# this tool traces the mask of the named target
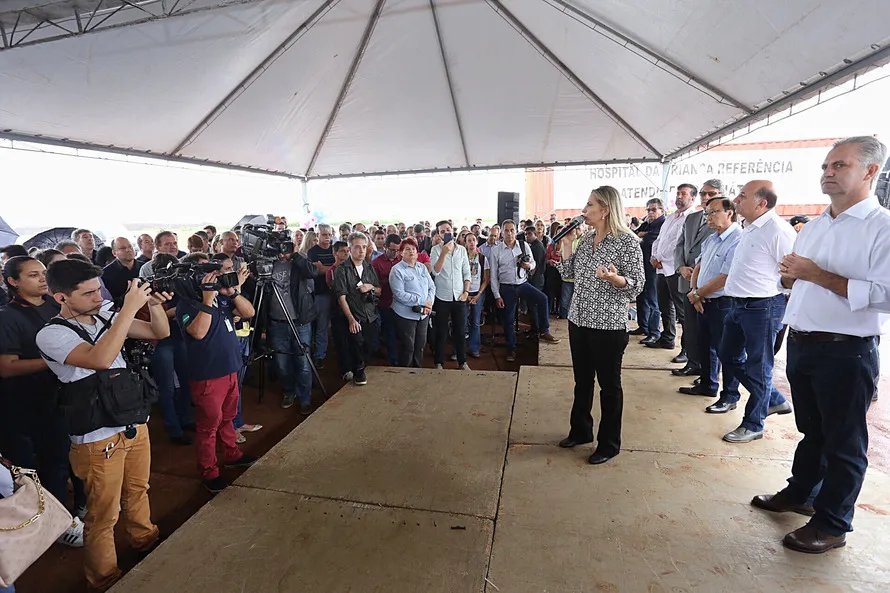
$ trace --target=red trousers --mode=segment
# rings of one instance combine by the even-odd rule
[[[196,413],[196,427],[195,442],[197,449],[198,466],[204,480],[214,479],[219,476],[219,470],[216,451],[217,441],[221,444],[223,463],[231,463],[241,458],[242,454],[236,443],[237,436],[232,422],[237,413],[239,395],[237,372],[226,376],[210,380],[189,382]]]

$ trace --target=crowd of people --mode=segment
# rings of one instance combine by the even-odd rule
[[[324,369],[332,337],[341,378],[360,386],[368,383],[366,367],[375,355],[395,366],[421,367],[428,347],[437,370],[453,362],[462,371],[485,350],[480,327],[500,325],[509,362],[516,358],[518,315],[527,314],[530,338],[552,343],[550,316],[568,319],[575,388],[569,435],[558,444],[570,448],[594,441],[592,410],[595,379],[601,387],[601,417],[591,464],[605,463],[620,453],[623,404],[620,362],[631,335],[650,348],[673,350],[681,327],[677,375],[697,378],[680,393],[717,399],[704,410],[719,415],[738,407],[741,384],[750,392],[741,424],[722,438],[733,444],[761,439],[767,417],[795,411],[772,383],[774,356],[788,333],[788,374],[802,434],[788,487],[777,494],[757,497],[751,503],[767,510],[812,515],[810,523],[785,537],[788,548],[817,553],[843,544],[867,463],[865,411],[877,393],[877,338],[890,307],[890,218],[869,191],[886,153],[874,138],[852,138],[837,144],[826,159],[821,183],[832,204],[818,219],[784,221],[774,211],[779,198],[770,181],[750,181],[731,201],[719,179],[680,184],[671,213],[660,199],[649,200],[642,222],[626,214],[618,191],[605,185],[592,191],[582,210],[585,223],[565,234],[556,218],[483,225],[481,219],[459,228],[452,220],[414,224],[347,223],[294,230],[268,266],[256,266],[265,256],[241,244],[245,227],[222,232],[210,225],[186,238],[186,253],[172,231],[112,240],[108,250],[97,249],[92,231],[78,228],[69,239],[35,253],[16,245],[3,248],[4,303],[0,310],[0,453],[17,465],[36,468],[48,492],[67,504],[69,478],[73,486],[73,523],[59,542],[86,547],[85,570],[90,588],[104,591],[119,579],[112,530],[122,514],[130,544],[140,551],[152,550],[159,538],[148,508],[150,453],[146,422],[155,397],[170,442],[195,448],[198,468],[210,493],[227,488],[219,466],[246,467],[256,461],[238,448],[260,425],[246,423],[241,413],[241,390],[251,351],[259,342],[273,356],[282,391],[281,407],[311,414],[312,368]],[[192,289],[179,274],[179,291],[157,280],[177,275],[170,270],[191,270]],[[287,231],[287,221],[279,217],[270,231]],[[628,332],[628,321],[635,317],[639,327]]]

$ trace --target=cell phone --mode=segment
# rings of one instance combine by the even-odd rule
[[[443,243],[446,244],[452,241],[453,237],[452,233],[444,233],[443,236]]]

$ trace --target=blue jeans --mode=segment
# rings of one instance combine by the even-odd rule
[[[574,290],[574,282],[564,280],[561,287],[561,291],[559,303],[559,312],[558,317],[561,319],[567,319]]]
[[[703,315],[696,313],[699,317],[698,329],[701,366],[701,386],[712,393],[717,392],[720,386],[718,377],[720,366],[717,350],[723,336],[725,320],[729,313],[732,305],[729,296],[705,302]],[[739,382],[735,375],[724,369],[723,376],[723,390],[720,396],[720,401],[735,403],[740,401]]]
[[[186,344],[182,341],[176,341],[168,338],[159,342],[152,357],[151,366],[152,373],[158,386],[158,394],[163,422],[168,436],[173,437],[181,436],[183,432],[182,425],[193,424],[194,418],[192,408],[192,396],[189,385],[189,370]],[[179,389],[174,388],[174,369],[179,382]]]
[[[13,584],[6,587],[4,587],[0,588],[0,593],[15,593],[15,589],[14,584]]]
[[[270,320],[268,327],[268,335],[272,348],[276,351],[274,357],[282,384],[283,396],[295,396],[300,404],[310,404],[311,400],[312,374],[307,357],[302,355],[301,351],[287,322]],[[303,325],[297,325],[297,331],[300,341],[308,352],[311,344],[311,324],[307,323]]]
[[[251,336],[238,338],[241,354],[244,360],[244,364],[238,373],[238,379],[239,395],[237,413],[233,421],[233,425],[236,430],[240,428],[245,424],[242,413],[243,385],[248,367],[248,363],[250,356],[250,344]]]
[[[879,365],[876,342],[873,337],[851,339],[847,341],[815,343],[799,341],[789,336],[787,374],[794,399],[796,426],[803,436],[796,449],[788,491],[792,500],[812,504],[816,512],[811,521],[824,531],[836,536],[852,530],[852,518],[867,466],[868,430],[866,416],[875,388],[875,379]]]
[[[718,349],[719,360],[724,365],[724,373],[730,372],[750,393],[741,427],[757,432],[762,431],[769,407],[780,405],[786,401],[773,385],[772,380],[774,364],[774,344],[786,306],[785,298],[782,294],[772,297],[753,299],[732,299],[732,304],[725,321],[722,340]]]
[[[527,282],[517,285],[511,285],[505,284],[500,287],[501,296],[504,302],[504,331],[508,349],[515,350],[516,346],[515,325],[516,305],[519,298],[527,299],[531,309],[531,315],[536,316],[537,330],[543,334],[550,332],[549,324],[548,301],[546,295]],[[565,290],[565,283],[562,289]]]
[[[645,261],[645,282],[642,291],[636,300],[637,306],[637,317],[638,323],[645,335],[659,339],[661,335],[660,328],[660,311],[657,296],[657,287],[656,278],[657,274],[651,264]]]
[[[479,296],[478,302],[474,305],[468,305],[468,331],[469,337],[467,343],[468,351],[473,354],[479,354],[481,347],[481,337],[480,322],[485,300],[485,292],[470,293],[470,297]]]
[[[379,307],[380,319],[382,326],[382,332],[386,345],[387,355],[391,366],[398,366],[397,327],[397,314],[390,308]]]
[[[314,340],[315,346],[315,360],[324,360],[326,356],[328,344],[328,329],[330,324],[332,301],[332,294],[327,294],[315,295],[314,300],[317,316],[314,322],[315,326],[315,336]]]

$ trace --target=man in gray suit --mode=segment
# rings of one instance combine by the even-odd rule
[[[689,291],[692,272],[701,253],[703,241],[714,232],[708,225],[703,209],[708,200],[724,195],[722,183],[719,179],[712,179],[705,182],[699,192],[702,208],[686,216],[682,240],[678,242],[675,253],[676,268],[680,276],[678,284],[679,291],[685,296]],[[682,342],[683,352],[672,361],[678,363],[686,363],[682,369],[674,369],[671,373],[677,376],[698,375],[701,366],[700,355],[697,342],[699,315],[692,305],[684,297],[684,320]]]

